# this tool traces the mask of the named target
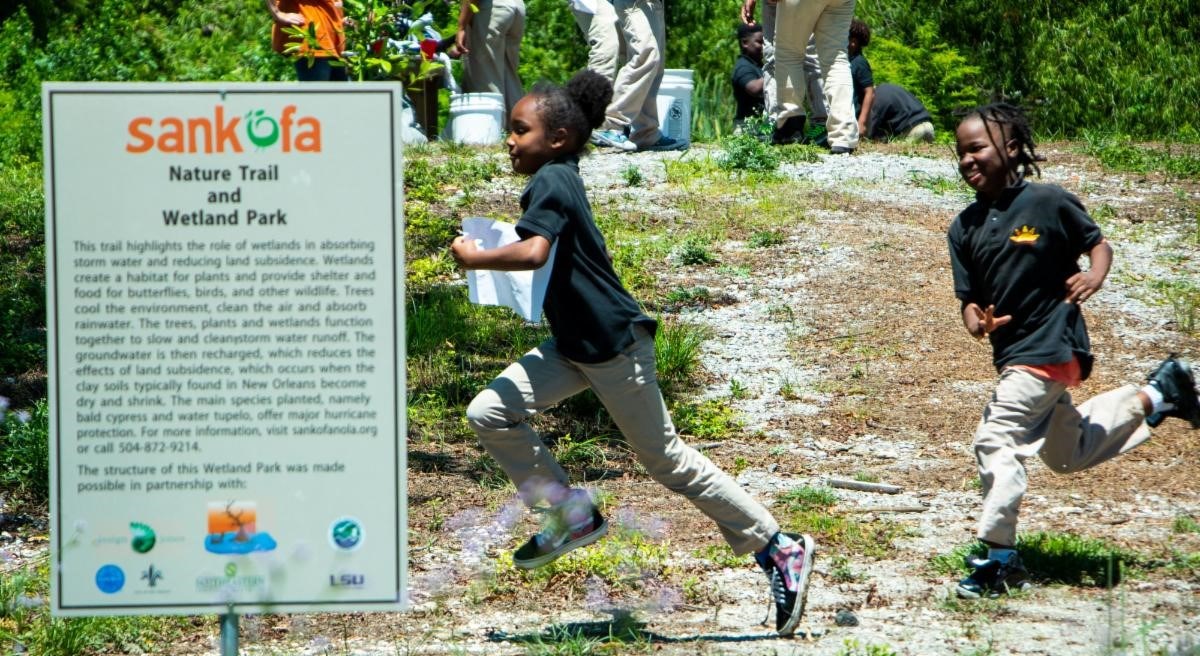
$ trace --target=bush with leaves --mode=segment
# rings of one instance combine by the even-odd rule
[[[7,399],[3,399],[0,408],[0,489],[11,490],[28,496],[32,502],[41,503],[49,499],[49,460],[48,409],[45,400],[37,402],[32,411],[26,410],[13,411],[6,409]]]

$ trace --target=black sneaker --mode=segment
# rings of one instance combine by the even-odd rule
[[[959,597],[969,599],[976,599],[984,597],[995,598],[1002,594],[1029,589],[1032,585],[1018,555],[1014,554],[1007,561],[985,558],[968,558],[967,565],[974,571],[956,585],[956,590]]]
[[[810,536],[791,533],[781,533],[791,539],[791,543],[783,547],[778,546],[778,537],[774,538],[763,553],[755,554],[756,561],[767,575],[770,582],[771,601],[776,611],[776,632],[784,637],[793,635],[804,611],[809,577],[812,570],[816,544]]]
[[[513,565],[520,569],[532,569],[543,566],[572,550],[591,544],[607,533],[608,524],[596,508],[592,507],[590,517],[583,522],[569,527],[561,516],[561,511],[552,511],[541,531],[533,536],[513,554]]]
[[[800,115],[787,118],[782,125],[776,127],[773,132],[771,139],[772,144],[777,145],[781,145],[797,143],[801,143],[805,135],[804,128],[806,120],[806,115]]]
[[[847,146],[837,145],[839,146],[832,146],[830,149],[830,154],[835,155],[847,154],[847,155],[855,153],[855,148]]]
[[[1173,406],[1169,409],[1149,415],[1145,422],[1152,427],[1156,427],[1167,417],[1175,417],[1188,421],[1193,429],[1200,429],[1200,398],[1198,398],[1195,379],[1188,364],[1172,354],[1157,367],[1148,377],[1148,383],[1156,388],[1163,396],[1164,402]]]

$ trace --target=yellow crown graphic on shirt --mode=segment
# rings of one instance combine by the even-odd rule
[[[1036,242],[1040,236],[1035,229],[1026,225],[1014,230],[1009,239],[1016,244],[1032,244]]]

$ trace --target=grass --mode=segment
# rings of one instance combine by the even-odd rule
[[[0,488],[39,504],[49,499],[49,461],[48,410],[46,400],[37,401],[32,411],[7,411],[0,405]]]
[[[708,545],[700,549],[694,550],[691,555],[695,558],[699,559],[718,567],[736,569],[746,567],[752,560],[746,556],[737,556],[727,544],[718,544],[716,545]]]
[[[25,653],[43,656],[74,656],[78,654],[132,653],[165,653],[168,646],[193,624],[193,618],[141,616],[74,618],[51,618],[49,608],[49,565],[47,557],[31,566],[6,573],[0,580],[0,649],[10,653]]]
[[[701,347],[711,332],[706,326],[675,320],[662,320],[655,337],[656,360],[658,379],[663,388],[668,391],[687,388],[699,373],[701,365],[700,361]]]
[[[1101,540],[1057,532],[1038,532],[1019,536],[1016,547],[1024,564],[1033,580],[1046,583],[1057,583],[1086,587],[1110,587],[1120,581],[1123,573],[1129,568],[1145,569],[1149,563],[1147,558],[1135,552],[1126,550]],[[945,574],[966,574],[965,559],[969,556],[985,556],[987,550],[981,543],[971,543],[957,548],[946,554],[932,556],[931,564],[936,571]]]
[[[836,656],[897,656],[897,652],[892,648],[886,644],[874,643],[862,643],[853,638],[848,638],[843,641],[843,645],[836,654]]]
[[[866,521],[844,516],[833,511],[839,498],[832,488],[803,486],[781,494],[775,508],[781,508],[780,520],[782,524],[813,535],[827,552],[849,553],[871,558],[884,558],[894,551],[892,544],[894,540],[905,535],[904,527],[893,522],[880,520]]]
[[[734,411],[723,399],[710,399],[702,402],[688,401],[678,402],[671,408],[671,414],[678,433],[704,440],[725,439],[742,428]]]
[[[640,186],[645,180],[640,168],[636,165],[630,164],[623,169],[621,173],[623,179],[628,186],[633,187]]]
[[[1152,146],[1135,144],[1129,137],[1111,132],[1095,131],[1084,131],[1084,152],[1097,158],[1103,166],[1111,170],[1145,174],[1158,171],[1170,178],[1194,179],[1200,176],[1200,148],[1193,144],[1181,144],[1168,142],[1162,145]]]
[[[712,264],[717,261],[709,243],[706,239],[696,236],[689,236],[683,240],[676,251],[676,258],[679,264],[686,266],[700,266]]]
[[[511,553],[501,556],[498,562],[500,576],[540,586],[552,583],[557,586],[565,584],[577,586],[581,593],[588,578],[594,577],[607,586],[611,592],[633,591],[649,577],[659,578],[663,576],[669,553],[667,544],[653,540],[640,531],[613,525],[605,538],[587,547],[577,549],[543,567],[533,570],[517,570],[511,563]]]
[[[753,248],[766,248],[783,244],[786,240],[786,236],[782,231],[776,230],[761,230],[753,233],[749,240],[749,245]]]
[[[1200,534],[1200,522],[1190,516],[1184,515],[1180,515],[1175,518],[1172,524],[1172,531],[1177,534]]]

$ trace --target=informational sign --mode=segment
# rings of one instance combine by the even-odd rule
[[[60,84],[44,85],[47,285],[51,416],[52,608],[57,615],[83,615],[401,609],[406,589],[406,518],[402,199],[399,86],[379,84]]]

